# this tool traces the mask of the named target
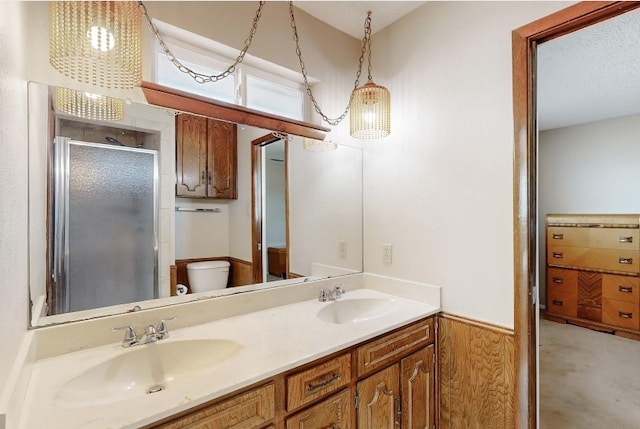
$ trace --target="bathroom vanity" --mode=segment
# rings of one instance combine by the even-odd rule
[[[374,428],[433,428],[435,412],[435,315],[440,311],[440,292],[438,287],[372,276],[368,282],[359,274],[341,278],[340,282],[329,279],[209,299],[129,314],[39,329],[34,340],[37,350],[23,407],[19,428],[200,428],[287,429],[311,427]],[[110,332],[114,326],[133,325],[137,331],[173,315],[178,318],[166,323],[170,332],[166,339],[148,344],[123,347],[123,332]],[[330,293],[337,286],[344,287],[345,294]],[[325,303],[317,299],[322,295],[330,297]]]
[[[147,428],[177,429],[182,428],[234,428],[251,429],[285,427],[289,429],[300,428],[396,428],[432,428],[435,423],[434,376],[435,352],[434,317],[432,316],[344,350],[266,380],[239,393],[235,392],[227,397],[147,426]]]

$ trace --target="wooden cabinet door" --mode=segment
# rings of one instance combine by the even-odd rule
[[[399,365],[395,364],[387,369],[380,371],[365,379],[357,384],[358,399],[357,422],[357,429],[395,429],[399,424],[399,418],[398,414],[400,402],[399,385]]]
[[[207,197],[207,119],[202,117],[184,114],[180,114],[176,118],[176,195],[187,197]]]
[[[353,407],[351,399],[350,390],[346,389],[339,393],[302,412],[298,413],[287,419],[286,424],[286,429],[315,429],[320,428],[343,429],[349,429],[352,418],[352,409]]]
[[[207,136],[208,142],[208,155],[207,192],[209,197],[216,198],[224,198],[233,199],[237,198],[236,176],[237,154],[237,125],[232,123],[210,119],[207,120],[208,128]]]
[[[434,427],[435,423],[435,399],[434,395],[435,391],[434,364],[435,350],[433,344],[401,360],[400,367],[400,379],[402,403],[402,429],[430,429]]]

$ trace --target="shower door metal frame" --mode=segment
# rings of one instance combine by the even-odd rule
[[[157,299],[159,294],[158,281],[158,228],[159,206],[158,196],[159,180],[158,152],[154,150],[102,144],[80,141],[60,136],[54,138],[54,165],[53,204],[51,208],[52,230],[52,270],[51,277],[53,284],[52,290],[55,294],[55,310],[53,314],[69,313],[70,302],[68,278],[69,242],[68,244],[69,224],[69,175],[70,145],[94,147],[102,149],[115,150],[143,153],[147,153],[153,156],[153,258],[154,262],[153,275],[153,297]]]

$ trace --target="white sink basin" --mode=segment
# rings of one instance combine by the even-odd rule
[[[396,303],[394,299],[372,298],[356,298],[352,299],[343,299],[335,301],[324,307],[318,311],[317,316],[320,320],[329,323],[342,324],[360,322],[377,318],[385,315],[393,311]]]
[[[209,340],[203,339],[166,342],[160,342],[132,347],[124,353],[88,369],[64,384],[56,395],[56,402],[65,406],[86,406],[106,404],[159,392],[171,388],[171,386],[207,372],[236,355],[244,347],[239,343],[227,340]]]

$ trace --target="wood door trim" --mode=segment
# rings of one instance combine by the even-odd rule
[[[258,244],[261,243],[263,223],[261,205],[262,207],[262,191],[261,187],[262,167],[262,147],[281,139],[273,134],[270,133],[256,139],[252,140],[252,157],[251,161],[252,179],[252,253],[254,282],[259,283],[264,282],[262,273],[263,269],[263,260],[262,256],[263,252],[262,245],[258,251]]]
[[[205,116],[216,119],[228,121],[310,138],[323,140],[330,129],[323,126],[270,114],[238,105],[227,103],[145,81],[142,81],[141,88],[148,103],[154,105]]]
[[[514,287],[515,360],[516,376],[515,399],[516,427],[535,429],[537,424],[536,337],[536,317],[531,288],[535,279],[536,232],[537,228],[536,219],[537,202],[536,197],[536,162],[537,138],[536,131],[535,64],[536,45],[572,32],[639,7],[640,2],[581,2],[512,31],[514,142]]]

